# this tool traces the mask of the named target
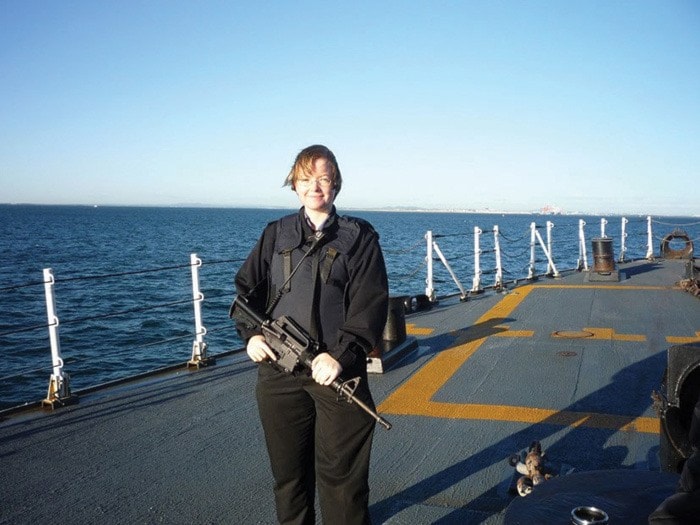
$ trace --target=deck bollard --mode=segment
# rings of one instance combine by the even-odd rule
[[[413,337],[407,337],[405,314],[414,310],[413,303],[415,298],[407,296],[389,297],[387,320],[382,335],[382,342],[368,354],[367,363],[367,371],[371,373],[382,373],[389,367],[403,357],[407,353],[417,348],[417,340]],[[429,303],[427,296],[417,296],[423,298]]]
[[[587,277],[587,281],[602,281],[615,282],[619,281],[621,277],[624,279],[624,273],[620,273],[616,268],[613,250],[613,240],[608,237],[599,237],[591,240],[594,263]]]
[[[615,265],[613,249],[613,242],[611,238],[594,238],[592,241],[592,249],[594,260],[593,271],[599,273],[613,272],[615,269]]]
[[[389,303],[387,321],[381,338],[385,341],[389,341],[395,344],[399,344],[406,340],[405,312],[406,304],[409,299],[407,296],[389,297]]]

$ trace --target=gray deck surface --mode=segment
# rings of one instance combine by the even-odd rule
[[[371,375],[370,382],[379,410],[395,426],[390,430],[376,429],[371,476],[371,510],[374,524],[502,523],[506,507],[517,496],[511,491],[515,475],[506,458],[524,449],[534,440],[540,440],[550,460],[564,472],[615,469],[659,470],[658,439],[650,396],[659,386],[666,364],[666,350],[677,341],[700,338],[700,300],[673,287],[684,275],[684,261],[640,261],[618,266],[623,275],[619,282],[590,282],[587,273],[572,273],[561,279],[541,279],[499,294],[488,292],[462,303],[448,298],[431,311],[407,315],[408,330],[419,346],[382,375]],[[50,411],[37,410],[3,417],[0,423],[0,524],[169,523],[236,524],[275,523],[270,472],[254,400],[255,366],[239,354],[219,359],[213,367],[171,373],[83,395],[79,404]]]

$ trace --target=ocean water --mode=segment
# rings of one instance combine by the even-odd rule
[[[74,391],[190,359],[195,336],[190,257],[195,252],[204,264],[199,268],[203,323],[210,356],[242,346],[226,313],[234,295],[233,277],[267,223],[293,210],[263,209],[168,208],[0,205],[0,244],[3,256],[0,266],[0,346],[4,352],[0,380],[0,409],[45,398],[51,369],[51,357],[42,269],[51,268],[55,278],[55,298],[62,355]],[[474,276],[474,227],[481,228],[482,287],[494,284],[493,226],[499,226],[505,281],[526,278],[530,261],[530,224],[534,222],[546,243],[545,222],[552,221],[552,253],[559,272],[576,268],[579,259],[578,222],[584,219],[589,266],[593,264],[589,240],[601,235],[601,217],[494,214],[359,211],[339,209],[343,213],[368,219],[379,233],[387,265],[391,295],[414,295],[424,293],[426,284],[426,234],[429,230],[465,290],[471,289]],[[679,227],[697,243],[700,236],[700,222],[697,218],[663,217],[652,219],[654,252],[658,254],[662,237]],[[627,217],[627,259],[644,258],[647,250],[647,222],[645,217]],[[435,288],[439,297],[460,292],[442,263],[434,260]],[[605,234],[613,239],[615,257],[619,256],[621,244],[621,217],[606,217]],[[547,263],[538,243],[536,250],[536,274],[545,274]]]

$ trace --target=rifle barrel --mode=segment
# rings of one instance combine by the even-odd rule
[[[387,430],[391,430],[392,424],[385,419],[361,400],[357,398],[345,383],[342,383],[336,379],[331,386],[335,386],[338,392],[346,397],[348,401],[353,402],[368,414],[372,416],[379,424]],[[337,382],[338,386],[336,386]]]

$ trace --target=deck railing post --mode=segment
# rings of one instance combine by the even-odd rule
[[[579,258],[577,264],[577,270],[580,271],[582,270],[587,271],[589,270],[587,260],[586,244],[584,228],[586,224],[585,220],[579,219]]]
[[[530,260],[528,270],[528,274],[527,279],[531,280],[535,278],[535,257],[536,235],[536,223],[532,222],[530,225],[531,236],[530,241]]]
[[[540,245],[547,259],[548,263],[548,271],[545,275],[552,277],[561,277],[556,267],[551,254],[551,249],[552,248],[548,249],[540,233],[535,228],[535,234],[536,238]]]
[[[551,221],[547,221],[546,224],[547,248],[548,253],[549,253],[547,270],[546,274],[552,276],[556,270],[553,264],[551,255],[552,253],[552,231],[555,224]]]
[[[480,255],[482,252],[480,248],[480,237],[482,230],[478,226],[474,226],[474,272],[473,285],[471,291],[473,293],[479,293],[483,292],[483,288],[481,286],[481,277],[482,273],[480,265]]]
[[[626,244],[626,240],[628,235],[626,231],[626,226],[629,221],[624,217],[622,217],[621,222],[621,248],[619,257],[618,262],[623,263],[626,259],[626,253],[627,249]]]
[[[204,337],[206,330],[202,322],[201,305],[205,296],[201,293],[199,285],[199,269],[202,265],[202,260],[198,258],[196,254],[190,254],[190,262],[192,279],[193,299],[195,326],[195,338],[193,345],[191,358],[188,362],[188,366],[197,367],[205,366],[214,363],[213,359],[207,357],[206,353],[207,347]]]
[[[608,222],[605,218],[601,218],[600,224],[601,232],[601,238],[606,238],[606,226]]]
[[[61,353],[59,333],[58,329],[59,325],[59,320],[56,314],[55,298],[54,289],[55,280],[52,269],[48,268],[43,270],[44,283],[48,322],[49,338],[51,350],[53,371],[50,376],[47,396],[42,402],[43,405],[53,408],[57,405],[65,405],[78,399],[71,394],[68,374],[63,371],[64,362]]]
[[[426,262],[427,270],[425,294],[431,302],[435,302],[435,292],[433,278],[433,236],[432,231],[428,230],[425,236],[427,246],[426,251]]]
[[[653,243],[652,228],[652,220],[651,216],[647,216],[647,247],[646,260],[652,260],[654,251],[653,250],[653,246],[652,241]]]
[[[503,287],[503,275],[501,257],[500,243],[499,234],[499,229],[498,225],[494,225],[493,231],[494,233],[494,242],[496,261],[496,272],[495,281],[494,285],[495,289],[500,291]]]
[[[460,291],[460,300],[465,301],[469,298],[461,283],[441,251],[437,243],[433,242],[433,249],[438,256]]]

